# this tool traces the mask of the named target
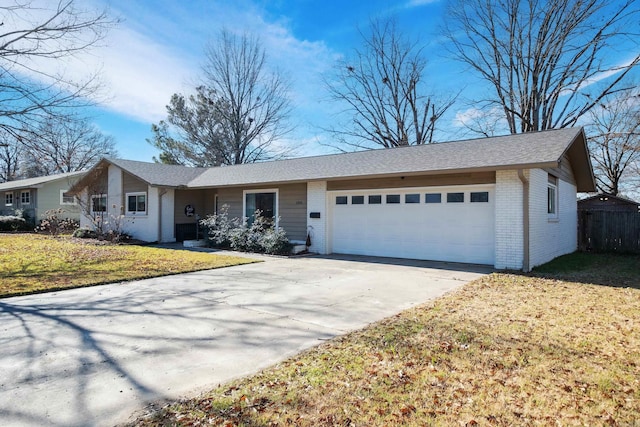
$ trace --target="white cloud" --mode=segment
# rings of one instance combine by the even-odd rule
[[[410,0],[405,4],[405,8],[411,8],[418,7],[438,2],[440,0]]]
[[[479,120],[483,119],[486,115],[485,111],[475,108],[471,108],[461,111],[457,111],[453,120],[453,125],[456,127],[466,127],[471,125]]]
[[[197,65],[192,58],[159,44],[135,31],[122,27],[113,31],[108,40],[109,46],[99,49],[95,54],[95,58],[101,62],[103,77],[111,96],[105,106],[110,109],[142,121],[156,122],[166,116],[165,106],[173,93],[185,91],[186,85],[197,69]]]

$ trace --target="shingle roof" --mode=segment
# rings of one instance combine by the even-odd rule
[[[187,184],[189,188],[268,183],[272,182],[341,179],[382,175],[430,173],[451,173],[478,170],[489,170],[557,166],[563,155],[577,138],[583,134],[581,127],[557,130],[425,145],[373,150],[233,166],[210,168]]]
[[[580,127],[556,130],[417,146],[412,146],[309,157],[240,165],[206,168],[197,168],[115,159],[104,159],[94,169],[103,167],[110,162],[153,186],[201,188],[243,185],[252,185],[301,181],[323,180],[396,175],[454,173],[477,171],[541,167],[557,167],[564,154],[568,152],[575,167],[577,163],[581,163],[581,172],[576,176],[579,191],[593,191],[593,173],[589,162],[584,133]]]
[[[80,171],[76,172],[72,172],[60,174],[46,176],[13,181],[6,182],[4,183],[0,183],[0,191],[12,190],[26,188],[35,188],[47,183],[62,179],[68,178],[79,177],[85,174],[87,171]]]
[[[210,168],[199,168],[176,165],[171,165],[119,159],[107,159],[108,161],[149,184],[157,186],[175,187],[184,186]]]

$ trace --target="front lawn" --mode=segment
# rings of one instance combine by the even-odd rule
[[[142,246],[98,245],[81,240],[68,237],[53,237],[29,234],[0,234],[0,297],[41,292],[160,276],[178,273],[223,267],[252,262],[250,259],[187,251],[163,249]]]
[[[576,254],[563,260],[560,266],[544,266],[533,275],[491,274],[439,299],[321,345],[253,376],[223,385],[199,397],[168,405],[160,412],[137,420],[133,425],[304,426],[425,426],[600,425],[640,425],[640,256],[606,256],[606,268],[593,269],[600,256]],[[592,283],[612,285],[606,286],[559,279],[556,274],[580,276],[581,263]],[[624,288],[616,277],[615,271],[623,271]],[[575,263],[574,272],[567,268],[567,264]]]

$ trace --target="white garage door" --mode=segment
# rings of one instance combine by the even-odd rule
[[[401,189],[338,191],[328,193],[331,216],[330,247],[332,253],[353,254],[485,264],[494,264],[494,185],[439,187]]]

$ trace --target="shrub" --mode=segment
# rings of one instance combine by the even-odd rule
[[[40,223],[35,229],[36,232],[49,234],[55,236],[59,235],[60,233],[71,232],[79,227],[78,221],[73,219],[62,217],[66,211],[63,209],[59,208],[45,211],[43,218]]]
[[[238,218],[228,219],[228,206],[224,205],[219,214],[208,216],[199,223],[207,229],[210,243],[215,247],[229,248],[240,251],[274,254],[289,254],[291,247],[284,229],[275,226],[272,219],[266,218],[261,215],[261,211],[257,210],[252,224],[248,226]]]
[[[212,246],[216,247],[227,248],[231,246],[231,232],[242,225],[238,218],[230,219],[228,215],[228,210],[229,206],[225,204],[221,208],[219,214],[210,215],[200,221],[200,225],[207,230],[209,240]]]
[[[25,231],[29,228],[27,222],[23,217],[16,215],[6,215],[4,216],[0,216],[0,231],[14,231],[12,232],[21,231]]]
[[[72,236],[76,238],[86,239],[91,238],[98,238],[98,234],[96,231],[89,229],[83,228],[79,228],[74,231],[74,232]]]

